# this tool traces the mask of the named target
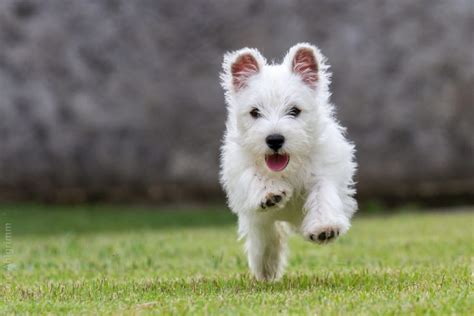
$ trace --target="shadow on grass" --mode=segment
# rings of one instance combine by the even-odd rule
[[[0,205],[0,223],[2,227],[9,223],[15,236],[28,235],[51,235],[67,233],[81,233],[133,231],[163,229],[169,229],[181,227],[218,227],[235,224],[236,219],[228,209],[224,206],[196,207],[198,206],[159,207],[96,205],[62,206],[36,205],[26,205]]]
[[[179,280],[167,281],[157,280],[156,282],[148,281],[139,285],[138,291],[155,291],[172,296],[177,293],[186,293],[190,295],[203,294],[213,294],[218,295],[228,293],[271,293],[301,291],[308,291],[321,289],[338,292],[346,292],[350,290],[365,290],[370,291],[380,288],[385,288],[388,286],[406,286],[414,282],[403,273],[399,272],[397,275],[382,271],[373,272],[363,271],[339,271],[339,272],[319,274],[287,274],[281,280],[273,282],[258,281],[254,279],[248,274],[241,274],[225,278],[208,278],[204,277],[187,280]]]
[[[24,300],[35,299],[43,299],[54,300],[58,297],[69,297],[76,299],[83,297],[89,297],[91,293],[96,293],[95,299],[99,298],[103,300],[128,299],[131,292],[135,295],[146,299],[165,296],[170,297],[208,296],[228,294],[239,294],[242,298],[252,294],[269,293],[290,293],[321,290],[333,292],[362,291],[372,291],[389,287],[402,288],[415,283],[415,281],[403,275],[396,276],[386,272],[372,273],[354,272],[330,273],[322,275],[312,274],[295,274],[285,276],[282,280],[275,282],[260,282],[253,279],[247,274],[240,274],[226,278],[212,278],[202,277],[191,279],[157,280],[150,280],[123,282],[118,281],[112,282],[106,279],[100,279],[84,281],[52,282],[26,287],[16,286],[14,295]]]

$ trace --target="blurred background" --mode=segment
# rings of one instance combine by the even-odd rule
[[[223,53],[247,46],[258,48],[268,59],[279,62],[290,47],[302,40],[319,46],[332,65],[333,79],[332,90],[338,118],[348,129],[348,137],[356,143],[359,168],[357,177],[359,201],[457,203],[474,200],[474,8],[473,0],[323,1],[259,1],[83,0],[0,0],[0,201],[36,201],[60,203],[99,202],[134,202],[159,203],[224,201],[218,181],[218,160],[226,113],[219,77]]]

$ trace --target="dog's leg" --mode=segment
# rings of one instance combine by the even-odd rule
[[[275,223],[275,214],[272,210],[277,210],[283,207],[291,197],[292,193],[292,188],[287,184],[277,180],[266,179],[258,174],[255,170],[248,169],[238,177],[229,177],[227,184],[229,203],[233,211],[239,215],[239,234],[241,238],[246,238],[245,247],[250,268],[254,276],[259,280],[276,280],[281,276],[286,262],[286,244],[287,234],[282,223]]]
[[[301,226],[301,230],[304,236],[307,240],[319,243],[326,243],[335,239],[340,235],[346,232],[350,226],[349,217],[344,211],[344,205],[338,193],[336,186],[329,181],[320,181],[309,194],[304,208],[306,213]]]
[[[283,208],[289,200],[291,198],[293,190],[288,184],[282,181],[274,180],[259,180],[262,181],[263,189],[260,195],[260,199],[259,210],[264,211],[274,209]]]
[[[269,179],[265,179],[264,177],[259,175],[254,169],[248,169],[240,175],[237,179],[229,177],[227,177],[233,180],[227,182],[228,199],[231,209],[238,214],[245,214],[270,210],[284,207],[292,195],[292,188],[287,184],[281,181]]]
[[[267,213],[260,213],[253,216],[243,216],[239,217],[239,228],[241,236],[244,235],[246,239],[245,243],[245,247],[248,258],[250,269],[257,280],[263,280],[270,281],[280,279],[286,264],[287,250],[287,233],[285,229],[284,224],[275,222]]]

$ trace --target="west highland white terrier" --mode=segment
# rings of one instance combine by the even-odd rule
[[[221,77],[226,99],[228,115],[221,157],[221,182],[227,195],[229,207],[239,216],[239,236],[246,239],[245,246],[251,271],[258,280],[275,280],[281,277],[287,260],[287,237],[289,232],[295,231],[311,242],[322,244],[330,242],[348,231],[351,217],[358,207],[354,198],[353,177],[356,167],[354,160],[354,147],[344,136],[345,131],[335,119],[329,91],[330,75],[326,59],[317,47],[306,43],[300,43],[291,48],[281,64],[268,64],[263,56],[255,49],[246,48],[225,54]]]

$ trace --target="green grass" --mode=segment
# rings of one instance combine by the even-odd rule
[[[283,314],[392,314],[469,315],[474,313],[472,287],[474,213],[470,210],[446,213],[401,213],[389,215],[357,216],[349,233],[334,244],[327,246],[312,245],[295,236],[291,241],[291,256],[284,280],[273,283],[258,283],[249,276],[241,245],[236,240],[236,218],[221,206],[204,210],[166,209],[153,210],[135,207],[61,207],[0,205],[0,220],[2,224],[1,247],[3,265],[0,280],[0,314],[8,313],[139,314],[155,313],[160,314],[268,315]],[[11,243],[5,235],[5,229],[11,229]]]

